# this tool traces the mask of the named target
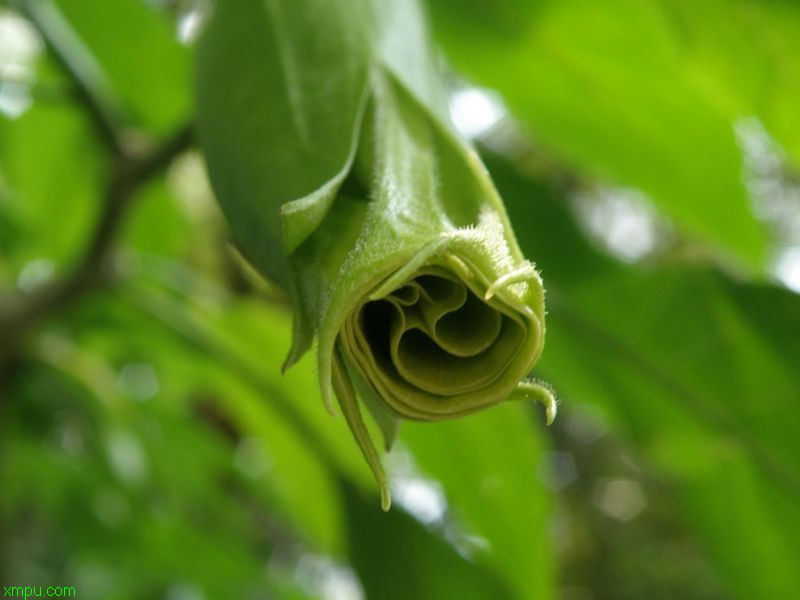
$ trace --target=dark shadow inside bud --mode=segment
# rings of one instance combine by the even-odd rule
[[[358,323],[367,346],[361,350],[369,354],[388,379],[399,380],[429,394],[449,396],[475,391],[490,385],[501,376],[525,340],[526,332],[522,324],[502,313],[477,296],[460,281],[436,275],[425,274],[417,277],[385,298],[366,303],[360,312]]]
[[[439,343],[451,353],[461,356],[473,356],[489,348],[501,331],[502,323],[501,314],[470,292],[466,297],[465,302],[459,310],[444,314],[436,323],[434,333]]]
[[[383,300],[376,300],[368,303],[363,307],[360,324],[372,355],[378,364],[384,365],[391,362],[390,345],[390,325],[395,309],[389,301]]]

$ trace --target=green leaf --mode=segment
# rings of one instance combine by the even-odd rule
[[[775,596],[798,585],[797,572],[790,561],[800,550],[794,531],[800,519],[800,482],[794,466],[800,458],[800,448],[793,423],[784,417],[794,411],[800,394],[800,380],[792,358],[797,355],[800,336],[800,299],[790,292],[772,287],[734,283],[710,268],[667,263],[646,269],[625,267],[592,251],[563,207],[563,200],[541,183],[524,180],[497,161],[491,166],[521,234],[522,246],[536,253],[549,280],[548,349],[538,369],[555,383],[564,402],[590,402],[602,407],[614,423],[651,461],[663,478],[674,486],[683,512],[733,595],[743,598]],[[730,544],[731,531],[736,531],[738,544]],[[541,224],[546,222],[548,235],[541,235]]]
[[[17,119],[12,121],[0,118],[0,171],[8,190],[3,197],[4,210],[10,215],[23,234],[6,257],[17,270],[30,260],[41,259],[50,260],[57,269],[69,265],[87,234],[97,209],[94,199],[100,192],[101,169],[103,162],[97,146],[85,129],[85,122],[81,115],[67,107],[39,102]]]
[[[189,52],[177,40],[173,21],[140,0],[117,0],[112,3],[98,3],[91,0],[62,0],[57,3],[58,7],[108,79],[126,114],[118,115],[129,121],[123,124],[140,127],[148,133],[157,135],[171,132],[185,117],[191,106]]]
[[[317,227],[329,208],[352,160],[368,79],[369,48],[367,42],[369,7],[366,2],[309,1],[302,4],[277,0],[263,2],[248,0],[238,3],[218,2],[197,48],[197,103],[199,133],[216,193],[244,254],[260,269],[284,286],[289,286],[284,247],[292,251]],[[288,214],[284,222],[279,218],[280,210]]]
[[[498,89],[514,114],[521,119],[540,145],[591,175],[644,190],[668,216],[697,237],[727,250],[745,264],[762,269],[767,242],[763,227],[753,215],[742,180],[742,160],[734,132],[734,120],[743,115],[726,102],[725,92],[708,83],[714,73],[692,62],[680,29],[665,6],[622,0],[601,5],[583,0],[541,3],[520,13],[513,24],[507,19],[515,2],[469,3],[452,19],[454,8],[449,0],[431,0],[438,35],[455,67],[479,84]],[[697,23],[705,32],[708,28],[709,17]]]
[[[164,402],[129,402],[116,388],[115,372],[105,357],[50,333],[41,338],[40,351],[11,382],[7,417],[1,422],[3,438],[13,452],[3,453],[0,469],[7,484],[3,499],[4,547],[13,558],[4,564],[10,577],[28,573],[32,564],[48,576],[73,584],[88,598],[118,597],[131,598],[164,593],[179,581],[216,595],[224,595],[223,588],[242,590],[274,586],[260,559],[250,548],[270,541],[253,531],[245,484],[236,495],[221,481],[236,481],[229,450],[223,440],[199,426],[192,416]],[[133,467],[140,475],[134,480],[119,477]],[[90,573],[113,573],[113,577],[91,580]],[[57,559],[67,552],[73,559],[62,567]],[[215,565],[215,569],[197,569],[197,565]],[[122,596],[113,587],[125,583]],[[72,440],[61,444],[62,435]],[[25,549],[33,543],[35,553]]]
[[[303,539],[326,552],[343,553],[345,545],[337,478],[345,477],[364,488],[368,475],[348,441],[348,433],[343,423],[334,421],[307,399],[316,393],[312,363],[305,359],[287,377],[279,374],[281,348],[289,339],[288,313],[257,305],[228,303],[223,309],[199,306],[195,299],[202,294],[185,283],[179,302],[146,286],[134,286],[125,293],[134,303],[134,317],[152,325],[135,335],[126,336],[125,346],[137,348],[162,368],[169,381],[181,383],[172,393],[182,397],[202,395],[235,430],[244,451],[253,453],[266,470],[255,476],[254,485],[261,490],[262,500],[302,534]],[[164,335],[176,337],[177,349],[165,347]],[[177,352],[186,356],[178,362],[173,354]]]
[[[484,567],[475,565],[460,555],[445,540],[428,530],[406,513],[396,510],[387,515],[381,513],[372,503],[368,503],[351,489],[345,489],[350,536],[350,555],[353,566],[357,569],[367,597],[391,599],[456,597],[475,600],[487,598],[509,599],[514,597],[504,582]]]
[[[763,122],[767,130],[784,147],[795,166],[800,163],[800,116],[794,108],[800,101],[800,67],[793,58],[800,50],[800,6],[791,2],[761,2],[750,0],[696,2],[681,0],[664,4],[664,9],[680,34],[688,60],[689,74],[716,105],[725,110],[734,118],[756,116]],[[707,27],[712,20],[715,27]]]
[[[474,536],[485,541],[486,547],[474,549],[473,560],[502,576],[518,598],[555,598],[555,554],[550,533],[552,495],[536,478],[545,444],[541,429],[542,417],[529,406],[521,403],[506,403],[491,410],[462,419],[439,423],[435,427],[425,424],[407,424],[401,438],[407,445],[423,473],[432,476],[441,484],[456,527],[463,535]]]
[[[101,295],[94,301],[81,303],[59,326],[76,330],[76,342],[97,356],[112,357],[122,371],[124,365],[141,364],[153,369],[158,395],[146,402],[167,412],[158,419],[177,419],[200,437],[227,443],[226,465],[241,464],[236,473],[257,503],[276,517],[299,540],[318,551],[339,554],[345,553],[342,508],[337,482],[340,477],[363,489],[371,489],[371,481],[345,426],[319,409],[315,375],[310,355],[285,376],[280,373],[281,356],[290,339],[289,312],[264,303],[231,298],[209,279],[169,260],[137,255],[146,268],[114,295]],[[186,496],[210,495],[209,459],[177,437],[188,433],[176,432],[154,439],[152,455],[170,454],[157,462],[157,469],[174,483],[180,482]],[[102,375],[89,363],[81,370],[86,380],[97,381],[96,395],[108,403],[110,397],[119,398],[117,373]],[[147,194],[139,200],[164,207],[165,196]],[[181,447],[170,450],[173,443]]]

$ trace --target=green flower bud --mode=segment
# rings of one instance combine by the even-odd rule
[[[538,272],[521,254],[499,196],[477,155],[452,129],[441,106],[444,96],[432,65],[422,18],[415,3],[320,0],[263,3],[250,0],[240,3],[220,3],[199,48],[198,86],[200,133],[214,187],[240,249],[256,268],[285,287],[294,305],[294,341],[286,367],[301,357],[316,336],[321,392],[331,412],[334,395],[381,488],[384,509],[389,507],[388,486],[379,458],[361,416],[359,397],[379,424],[389,449],[400,419],[432,421],[466,415],[510,398],[541,354],[544,340],[544,292]],[[262,65],[263,82],[236,77],[238,69],[225,62],[244,58]],[[548,421],[555,415],[555,402],[547,386],[527,381],[522,389],[548,405]]]

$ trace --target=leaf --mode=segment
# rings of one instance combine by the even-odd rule
[[[212,461],[184,439],[189,435],[220,447],[225,466],[240,465],[234,473],[257,504],[283,524],[300,541],[317,550],[341,555],[345,550],[341,500],[337,480],[346,477],[353,485],[370,489],[369,474],[361,462],[344,423],[331,420],[312,399],[318,394],[311,360],[304,360],[287,377],[280,374],[281,347],[289,341],[290,329],[287,311],[262,304],[229,301],[217,304],[225,296],[219,288],[178,266],[162,274],[151,258],[144,275],[126,283],[116,295],[100,295],[96,302],[84,302],[65,316],[83,351],[114,358],[120,371],[101,377],[91,363],[82,369],[85,379],[99,383],[95,393],[107,403],[114,397],[130,409],[141,405],[158,407],[159,424],[177,421],[188,430],[156,435],[150,444],[152,456],[169,455],[154,461],[153,470],[183,489],[188,499],[201,494],[213,500],[215,476],[208,473]],[[132,364],[152,369],[158,396],[146,399],[118,398],[125,367]],[[170,281],[176,290],[170,294],[160,279]]]
[[[367,84],[369,51],[367,40],[369,6],[357,0],[346,2],[309,1],[301,8],[295,3],[278,0],[263,2],[248,0],[239,3],[219,2],[197,47],[197,89],[198,129],[217,196],[245,255],[261,270],[284,286],[290,285],[283,248],[294,249],[316,228],[331,204],[352,159]],[[281,209],[292,216],[285,231],[278,216]]]
[[[583,0],[541,3],[520,12],[514,23],[509,23],[513,2],[470,3],[453,19],[449,0],[431,0],[437,33],[455,67],[477,83],[499,90],[513,113],[522,120],[539,145],[592,176],[644,190],[667,215],[698,238],[721,247],[751,267],[762,269],[767,241],[763,227],[753,215],[742,180],[742,159],[734,134],[734,119],[744,116],[726,102],[725,92],[708,83],[713,71],[693,62],[679,27],[672,19],[668,9],[657,3],[642,3],[620,0],[602,6]],[[708,18],[696,23],[707,31]]]
[[[478,543],[472,558],[503,578],[518,598],[548,598],[556,596],[556,558],[549,530],[552,516],[552,496],[536,477],[546,442],[541,430],[541,415],[532,411],[533,406],[514,402],[501,405],[493,409],[466,418],[435,424],[407,424],[400,439],[407,444],[422,472],[441,483],[457,532],[483,540],[484,548]]]
[[[0,171],[8,190],[3,200],[4,208],[13,217],[17,227],[24,233],[6,257],[19,270],[29,261],[39,259],[50,261],[57,268],[65,267],[72,260],[88,230],[97,209],[93,200],[100,191],[98,183],[103,162],[94,140],[85,132],[83,118],[67,107],[39,102],[16,120],[0,120]],[[67,205],[71,210],[61,211]]]
[[[759,2],[751,0],[696,2],[682,0],[663,4],[665,11],[681,35],[689,61],[690,75],[698,86],[702,87],[715,104],[728,111],[732,118],[756,115],[765,125],[767,130],[785,149],[794,165],[800,164],[800,117],[794,107],[800,100],[800,66],[791,58],[800,52],[800,10],[795,2]],[[706,26],[711,20],[716,24],[713,28]]]
[[[169,402],[129,402],[117,389],[113,369],[104,357],[60,339],[51,331],[41,338],[40,354],[30,356],[24,368],[11,382],[7,417],[0,422],[6,447],[0,466],[8,494],[3,495],[4,548],[12,558],[3,564],[10,577],[27,573],[34,565],[49,578],[57,576],[76,586],[86,598],[103,598],[116,594],[113,586],[125,583],[125,598],[165,593],[177,583],[212,594],[224,595],[224,589],[241,591],[278,587],[253,549],[272,542],[253,528],[246,483],[234,493],[222,483],[235,481],[230,452],[223,442]],[[119,479],[119,470],[139,463],[142,475],[132,486]],[[124,442],[113,461],[106,441],[111,432]],[[66,552],[73,558],[65,566],[56,563]],[[87,572],[109,575],[92,582]],[[112,331],[120,333],[126,330],[118,324]],[[216,568],[197,569],[198,563]],[[34,554],[28,550],[31,544],[38,546]],[[67,436],[71,441],[63,445],[61,436]]]
[[[254,483],[263,495],[261,499],[299,531],[308,542],[328,552],[343,553],[345,541],[342,529],[341,504],[336,483],[337,477],[347,477],[357,484],[364,486],[366,473],[347,440],[348,434],[342,423],[333,422],[307,399],[315,393],[313,369],[307,359],[289,376],[282,377],[279,370],[281,345],[288,340],[289,326],[286,313],[267,310],[264,306],[227,305],[224,311],[203,309],[187,296],[177,303],[146,286],[125,292],[138,308],[132,315],[155,326],[160,335],[175,335],[178,348],[186,357],[177,365],[170,352],[164,353],[164,341],[154,347],[159,338],[148,329],[126,340],[128,347],[134,339],[154,361],[161,352],[160,364],[173,380],[188,382],[172,392],[180,397],[192,397],[199,393],[210,401],[210,406],[232,424],[245,451],[252,451],[266,470],[256,474]]]
[[[350,488],[345,493],[350,535],[350,554],[352,563],[358,572],[367,596],[389,599],[457,597],[467,599],[495,598],[502,599],[514,597],[500,579],[484,568],[475,565],[461,556],[443,539],[425,528],[406,513],[396,510],[387,515],[381,513],[372,503],[368,503]]]
[[[189,51],[177,41],[173,23],[166,15],[160,14],[151,6],[137,0],[117,0],[113,3],[97,3],[90,0],[61,0],[57,4],[81,41],[95,59],[121,101],[130,125],[141,127],[149,134],[162,135],[172,132],[191,109]]]
[[[691,524],[732,594],[742,598],[774,596],[799,584],[791,560],[800,550],[794,531],[800,519],[800,481],[794,468],[800,454],[794,425],[786,416],[794,411],[800,394],[800,381],[792,358],[798,353],[800,298],[774,286],[734,283],[708,267],[665,263],[646,269],[625,267],[591,250],[564,209],[563,199],[546,184],[526,181],[500,162],[490,163],[527,250],[536,253],[548,278],[549,331],[547,351],[537,369],[552,380],[565,403],[588,401],[604,409],[614,423],[652,462],[654,468],[675,487],[685,520]],[[731,531],[736,531],[738,544],[730,544]],[[546,222],[548,235],[541,235],[540,224]]]

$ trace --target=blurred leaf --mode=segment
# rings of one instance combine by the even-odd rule
[[[458,554],[447,542],[426,529],[403,511],[395,509],[383,514],[371,499],[365,499],[351,488],[346,488],[345,494],[350,535],[351,559],[360,576],[368,598],[397,599],[420,598],[508,599],[516,597],[497,579],[484,569],[471,563]]]
[[[0,118],[0,170],[7,186],[3,208],[21,234],[7,258],[19,270],[28,260],[43,258],[49,260],[57,267],[62,267],[73,259],[88,233],[97,208],[97,200],[103,183],[101,171],[103,161],[94,142],[86,131],[86,123],[82,115],[66,106],[37,103],[20,118],[12,121]]]
[[[352,443],[351,434],[342,417],[333,418],[323,408],[318,388],[313,357],[309,355],[300,361],[283,375],[279,370],[290,332],[290,321],[286,309],[242,303],[237,311],[230,310],[217,325],[223,327],[225,339],[245,352],[247,364],[284,395],[283,402],[289,403],[299,419],[306,423],[329,454],[328,458],[351,480],[372,490],[372,478],[357,449]]]
[[[540,368],[567,402],[578,400],[600,404],[654,462],[655,466],[676,482],[688,522],[693,524],[732,592],[743,598],[775,596],[800,584],[790,558],[800,553],[800,544],[787,525],[800,522],[800,480],[794,466],[800,458],[800,444],[789,415],[796,411],[800,382],[792,357],[796,355],[800,329],[800,297],[772,287],[735,284],[710,269],[666,264],[647,269],[625,267],[594,253],[579,235],[558,195],[540,184],[525,182],[498,162],[492,168],[519,232],[521,244],[543,269],[550,308],[546,349]],[[758,554],[759,576],[743,568]],[[732,526],[740,543],[729,543]],[[786,498],[780,513],[775,510],[780,498]]]
[[[344,552],[340,500],[333,480],[339,473],[364,486],[369,482],[368,474],[342,420],[331,419],[320,403],[310,356],[284,376],[280,374],[280,358],[291,330],[287,313],[258,303],[235,303],[229,299],[221,307],[213,293],[222,291],[208,282],[197,287],[199,282],[188,279],[176,297],[139,284],[128,289],[125,294],[134,304],[117,306],[110,314],[107,308],[96,307],[86,316],[96,323],[99,313],[115,319],[100,330],[83,329],[98,350],[111,355],[123,354],[119,359],[136,363],[140,355],[153,364],[163,379],[164,397],[201,398],[233,428],[234,445],[247,475],[249,454],[257,452],[253,483],[269,492],[263,499],[295,524],[318,548],[335,553]],[[107,331],[118,331],[123,326],[130,332],[122,339],[108,336]],[[192,410],[191,400],[184,410]]]
[[[188,50],[178,42],[172,20],[145,2],[138,0],[116,0],[112,2],[96,2],[92,0],[61,0],[57,4],[79,37],[96,59],[130,112],[134,124],[153,134],[163,134],[171,131],[179,122],[183,122],[191,106]]]
[[[475,560],[502,576],[518,598],[555,598],[555,565],[549,529],[551,504],[550,493],[536,477],[544,446],[534,421],[539,420],[543,427],[544,418],[538,406],[525,406],[522,402],[510,401],[478,414],[460,419],[433,424],[406,423],[401,430],[401,439],[406,442],[423,472],[435,477],[441,483],[456,520],[456,526],[464,528],[467,535],[477,536],[487,543],[486,551],[476,551]]]
[[[795,165],[800,165],[800,113],[795,108],[800,100],[800,64],[794,59],[800,52],[800,7],[797,3],[778,0],[763,2],[752,0],[715,0],[700,3],[689,0],[661,0],[660,4],[682,42],[687,60],[687,73],[714,104],[735,118],[756,115],[764,122],[768,131],[788,152]]]
[[[512,29],[484,27],[484,23],[505,23],[510,2],[470,4],[454,19],[451,0],[430,0],[439,36],[456,68],[479,83],[500,90],[514,114],[524,120],[537,142],[594,175],[646,191],[666,214],[703,240],[723,246],[751,266],[762,268],[767,241],[761,224],[753,217],[742,181],[742,158],[734,136],[733,119],[742,116],[719,98],[722,94],[704,79],[705,72],[694,63],[681,33],[663,8],[654,3],[619,0],[601,5],[584,0],[543,2],[521,14]]]
[[[5,550],[18,549],[8,560],[9,577],[42,577],[42,573],[77,587],[83,598],[133,598],[164,595],[173,587],[191,587],[218,597],[235,590],[238,595],[285,584],[268,579],[258,555],[270,548],[252,527],[252,517],[243,498],[221,485],[231,468],[224,446],[193,423],[157,404],[122,406],[126,416],[111,417],[101,408],[113,400],[113,393],[93,398],[93,382],[85,377],[103,378],[103,361],[80,350],[75,353],[65,346],[52,357],[57,360],[50,366],[27,366],[15,381],[11,417],[2,421],[3,438],[18,451],[3,455],[0,465],[5,484],[2,506],[2,522],[14,524],[6,529]],[[135,482],[122,480],[104,441],[113,422],[128,442],[121,451],[142,453],[145,477]],[[61,552],[71,555],[71,561],[60,561]],[[197,569],[198,564],[214,565],[215,569]]]
[[[140,191],[136,203],[126,224],[124,243],[140,252],[150,255],[157,255],[175,257],[186,257],[197,240],[204,232],[207,236],[207,231],[200,231],[194,240],[192,234],[194,225],[180,209],[179,201],[171,194],[165,181],[157,180]]]

